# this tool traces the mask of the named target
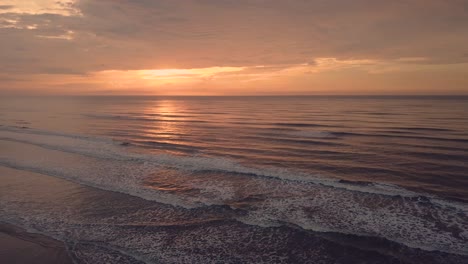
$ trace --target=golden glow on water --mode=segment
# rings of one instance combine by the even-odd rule
[[[163,143],[178,144],[179,135],[183,135],[188,133],[188,128],[183,121],[187,119],[179,113],[183,112],[183,105],[177,102],[177,104],[170,100],[162,100],[146,107],[143,112],[147,115],[154,116],[154,121],[148,123],[148,127],[143,130],[143,135],[149,137],[153,137],[157,134],[158,142]]]

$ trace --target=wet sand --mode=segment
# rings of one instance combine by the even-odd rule
[[[71,264],[73,263],[68,255],[63,243],[43,235],[28,233],[24,230],[9,224],[0,222],[0,258],[2,263],[17,264]]]

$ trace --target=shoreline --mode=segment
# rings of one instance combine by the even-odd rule
[[[54,239],[41,234],[30,233],[19,227],[4,222],[0,222],[0,259],[6,263],[25,264],[73,264],[72,260],[68,254],[65,246],[63,242]]]

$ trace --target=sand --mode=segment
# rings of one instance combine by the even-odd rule
[[[2,263],[15,264],[69,264],[73,263],[69,257],[63,243],[43,235],[28,233],[24,230],[14,226],[0,222],[0,259]]]

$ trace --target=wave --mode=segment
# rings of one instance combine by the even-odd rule
[[[278,184],[273,184],[262,181],[255,181],[251,184],[245,184],[240,188],[247,189],[251,192],[265,192],[264,195],[247,195],[234,201],[228,185],[227,187],[220,178],[207,177],[204,181],[205,187],[210,187],[210,183],[206,179],[213,179],[212,187],[219,188],[219,195],[224,195],[223,202],[240,213],[231,215],[239,221],[245,224],[261,227],[296,226],[302,229],[323,233],[334,233],[383,238],[415,248],[432,251],[436,250],[444,252],[468,255],[465,246],[468,236],[468,227],[466,221],[466,214],[454,209],[450,206],[435,205],[425,196],[407,198],[399,196],[389,197],[370,194],[364,194],[357,196],[349,191],[331,188],[324,188],[317,186],[310,188],[301,184],[294,184],[284,181]],[[195,210],[210,210],[216,208],[226,211],[221,207],[212,204]],[[179,181],[196,182],[196,177],[190,178],[180,178]],[[169,181],[174,182],[175,175],[166,175]],[[166,201],[156,200],[165,204],[175,205]],[[126,171],[126,176],[133,176]],[[250,189],[253,185],[257,189]]]
[[[139,116],[119,115],[102,115],[92,114],[88,114],[83,116],[98,119],[121,120],[137,121],[152,122],[177,122],[192,123],[207,123],[207,121],[199,120],[176,119],[160,119],[163,118],[185,118],[189,116],[175,115],[157,115],[155,114],[147,115],[147,117],[143,116]]]
[[[299,128],[308,127],[330,127],[331,125],[320,124],[302,123],[272,123],[271,125],[282,127],[295,127]]]
[[[331,132],[323,131],[296,131],[294,132],[290,132],[289,135],[300,137],[309,138],[336,138],[338,137]]]
[[[364,187],[360,188],[353,185],[342,183],[337,179],[328,178],[322,175],[312,175],[308,173],[277,167],[248,167],[230,159],[215,157],[191,156],[178,156],[167,154],[143,154],[130,152],[120,147],[121,142],[117,142],[110,139],[55,132],[40,130],[23,130],[12,128],[1,128],[0,138],[4,140],[10,140],[39,146],[55,150],[84,155],[92,157],[108,159],[113,159],[117,161],[138,161],[192,171],[217,171],[263,177],[276,178],[281,180],[296,181],[307,183],[318,184],[338,188],[342,188],[356,191],[383,194],[386,195],[397,195],[412,196],[417,195],[412,192],[391,184],[373,183],[371,187]]]
[[[443,128],[427,127],[392,127],[389,129],[407,130],[413,131],[417,131],[440,132],[454,132],[454,130],[452,129]]]
[[[112,140],[39,130],[0,127],[0,136],[4,144],[17,144],[10,147],[16,153],[6,153],[0,157],[0,165],[46,174],[93,187],[133,195],[144,199],[187,208],[193,208],[217,205],[227,205],[234,209],[246,210],[247,214],[236,217],[242,222],[260,226],[276,226],[286,222],[308,230],[381,237],[413,247],[468,255],[465,245],[468,240],[468,226],[467,221],[468,207],[464,204],[442,200],[427,194],[413,192],[394,185],[370,182],[354,182],[275,167],[249,167],[230,159],[215,157],[191,156],[178,156],[166,154],[149,155],[133,152]]]
[[[119,142],[108,138],[94,137],[77,134],[50,131],[34,129],[21,129],[13,127],[0,127],[0,139],[30,144],[50,149],[97,158],[108,159],[119,161],[127,161],[138,162],[144,164],[150,164],[189,171],[206,171],[231,173],[298,182],[323,185],[335,188],[341,188],[356,192],[371,193],[392,196],[416,197],[421,195],[393,184],[371,182],[365,186],[360,186],[353,183],[336,178],[325,177],[324,175],[315,174],[278,167],[251,167],[243,165],[234,160],[218,157],[192,156],[182,156],[166,154],[143,154],[129,151],[121,146],[128,146],[123,142]],[[428,193],[423,195],[431,197]],[[155,142],[156,145],[162,144]]]
[[[349,136],[370,137],[376,137],[397,138],[411,139],[420,140],[429,140],[446,142],[463,143],[468,143],[468,139],[464,138],[459,138],[441,137],[423,136],[401,135],[395,134],[393,135],[377,133],[367,133],[347,132],[333,132],[331,133],[337,136]]]
[[[131,140],[132,144],[133,144],[148,148],[149,147],[153,148],[156,147],[159,149],[163,149],[177,151],[181,151],[187,153],[195,153],[199,152],[198,148],[187,145],[174,143],[164,142],[160,142],[149,140]],[[124,142],[120,144],[128,145],[129,142]]]
[[[245,139],[264,140],[268,141],[277,142],[282,142],[290,144],[311,145],[332,146],[342,146],[346,144],[336,142],[326,141],[322,141],[305,138],[296,138],[292,137],[290,138],[282,137],[260,136],[242,136],[238,138]],[[317,137],[314,139],[322,139],[325,137],[319,138],[321,137]]]

